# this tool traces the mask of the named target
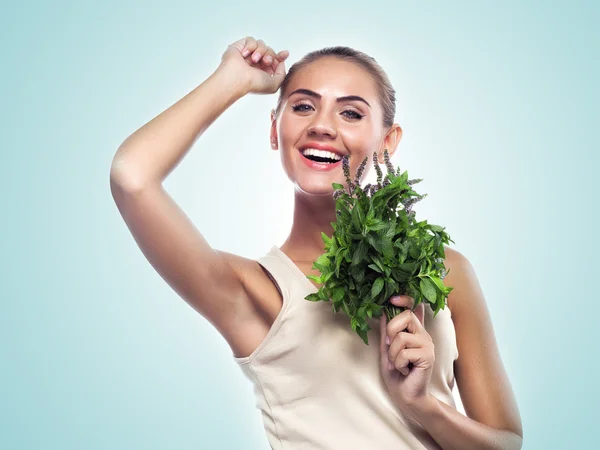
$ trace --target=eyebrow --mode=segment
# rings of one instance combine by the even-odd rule
[[[371,105],[363,98],[359,96],[355,95],[351,95],[347,96],[339,97],[335,101],[339,103],[347,101],[352,101],[354,100],[364,102],[367,106],[371,107]],[[295,90],[288,95],[290,96],[297,93],[307,95],[319,99],[323,97],[316,92],[312,91],[312,90],[300,88]]]

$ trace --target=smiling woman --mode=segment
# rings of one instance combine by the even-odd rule
[[[366,346],[347,325],[346,317],[332,314],[328,302],[306,302],[305,297],[319,288],[306,275],[317,275],[312,264],[323,251],[322,232],[331,237],[336,214],[333,183],[347,186],[340,159],[348,155],[352,173],[375,151],[382,161],[385,149],[393,156],[403,134],[395,119],[395,93],[385,73],[373,58],[349,47],[330,47],[310,53],[285,72],[286,51],[276,52],[261,40],[247,37],[228,46],[216,71],[194,90],[127,138],[119,147],[111,168],[111,193],[126,223],[148,261],[179,295],[212,324],[230,345],[234,359],[253,386],[271,448],[280,450],[325,449],[520,449],[522,429],[513,394],[498,355],[485,303],[467,259],[448,247],[446,262],[454,288],[448,306],[434,318],[429,308],[416,314],[409,309],[369,336],[374,345]],[[197,139],[229,106],[248,93],[275,93],[279,89],[279,100],[271,115],[270,137],[272,149],[279,152],[283,169],[294,186],[294,216],[289,236],[281,246],[276,245],[256,260],[213,249],[166,192],[161,184]],[[469,418],[457,412],[452,393],[456,380]],[[392,369],[380,366],[381,354],[388,358]],[[436,360],[426,368],[417,362]]]

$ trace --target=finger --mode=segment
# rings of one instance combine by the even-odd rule
[[[425,346],[428,342],[424,340],[422,336],[405,332],[399,332],[394,338],[391,342],[387,350],[388,354],[388,358],[390,361],[394,361],[399,353],[401,351],[406,348],[417,348]]]
[[[276,58],[275,57],[271,65],[271,68],[272,66],[274,72],[276,71],[277,67],[279,64],[279,60]]]
[[[257,42],[256,41],[252,36],[248,36],[245,40],[244,46],[242,50],[242,56],[245,58],[253,53],[257,46]]]
[[[273,76],[275,77],[275,76],[283,78],[286,74],[286,70],[284,61],[283,61],[278,62],[278,63]]]
[[[406,328],[407,332],[415,334],[420,334],[425,331],[422,322],[415,313],[414,311],[407,310],[410,314],[407,322],[407,326]]]
[[[390,339],[390,341],[394,338],[396,334],[401,332],[405,330],[408,326],[410,319],[411,309],[407,309],[402,312],[390,320],[387,326],[387,334]]]
[[[411,348],[409,349],[404,349],[400,351],[393,363],[394,368],[407,376],[410,371],[409,364],[412,364],[412,367],[428,367],[433,364],[429,360],[427,348]]]
[[[399,354],[404,350],[408,348],[421,348],[428,345],[429,341],[422,336],[424,335],[401,332],[394,339],[391,343],[388,349],[388,360],[391,366],[394,367],[394,362]],[[402,369],[397,369],[406,376],[410,367],[406,367],[406,370]]]
[[[277,53],[274,53],[274,64],[277,64],[283,61],[285,61],[289,55],[289,53],[287,50],[283,50]]]
[[[259,39],[259,40],[255,41],[257,42],[257,46],[251,58],[254,63],[258,63],[264,55],[266,50],[266,45],[264,41]]]
[[[390,301],[393,305],[413,309],[414,302],[414,298],[407,295],[397,295],[392,297],[391,296]]]
[[[387,334],[391,340],[399,333],[403,331],[414,334],[419,334],[425,331],[423,326],[414,312],[409,309],[407,309],[392,319],[391,319],[387,328]]]
[[[420,324],[424,327],[425,304],[421,302],[413,311],[413,312],[418,319]]]
[[[259,63],[261,69],[267,73],[268,74],[272,76],[275,71],[273,67],[273,63],[267,63],[265,60],[266,56],[264,57],[263,57]]]
[[[275,73],[278,61],[275,57],[275,53],[271,50],[267,49],[266,53],[263,57],[260,62],[261,68],[271,76]]]
[[[408,365],[410,364],[411,358],[415,359],[415,352],[421,351],[421,349],[404,349],[399,352],[395,359],[392,362],[393,367],[404,375],[408,375],[409,371]]]
[[[380,362],[382,371],[394,369],[388,357],[388,345],[386,342],[386,332],[387,318],[385,313],[383,313],[380,319]]]
[[[289,56],[289,52],[285,50],[280,52],[273,55],[273,59],[271,65],[272,68],[274,73],[277,74],[277,67]],[[280,73],[284,75],[285,75],[285,66],[283,68],[284,70]]]
[[[272,65],[274,61],[275,59],[276,61],[276,55],[274,51],[271,47],[266,47],[266,49],[265,53],[263,57],[263,62],[267,65]]]
[[[246,42],[246,38],[242,38],[228,45],[237,49],[241,53],[244,47]]]

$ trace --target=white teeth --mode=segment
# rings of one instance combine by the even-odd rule
[[[327,151],[309,148],[307,149],[302,150],[302,154],[306,156],[307,155],[311,155],[315,156],[331,158],[337,160],[341,160],[341,156],[335,153]]]

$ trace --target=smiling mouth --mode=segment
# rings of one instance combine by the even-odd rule
[[[341,161],[341,157],[338,159],[332,157],[316,155],[308,154],[303,154],[304,149],[300,150],[299,151],[302,157],[314,162],[324,164],[333,164],[337,163]]]
[[[304,155],[300,150],[300,156],[305,165],[315,170],[320,171],[327,171],[332,170],[342,165],[342,160],[336,160],[332,158],[314,155]]]
[[[327,157],[322,157],[314,155],[301,155],[310,160],[321,163],[327,163],[332,164],[338,162],[339,160]]]

